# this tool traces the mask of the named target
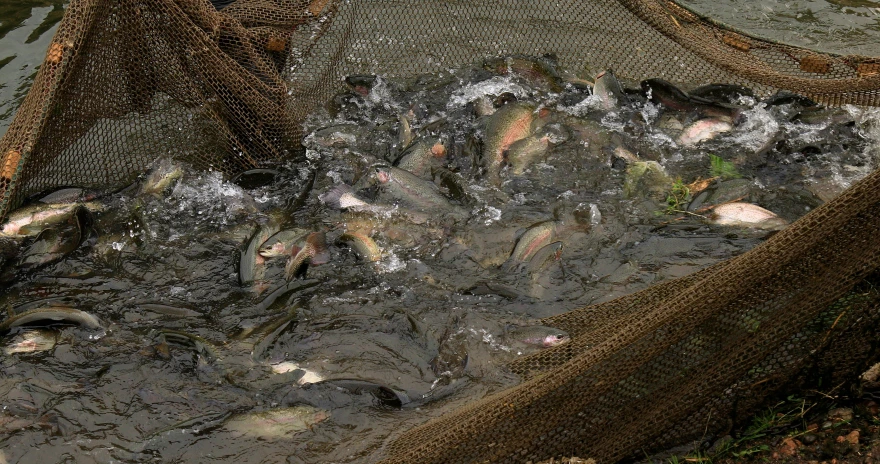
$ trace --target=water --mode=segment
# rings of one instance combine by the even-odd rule
[[[506,337],[509,326],[528,325],[536,319],[610,299],[689,273],[742,253],[764,240],[769,231],[711,226],[692,214],[663,215],[672,181],[680,176],[685,183],[711,175],[711,155],[718,155],[745,178],[724,180],[700,205],[744,197],[792,222],[876,167],[878,116],[875,110],[844,109],[846,123],[793,121],[797,107],[766,108],[750,100],[740,128],[691,148],[681,148],[674,124],[653,104],[640,102],[629,110],[600,111],[589,101],[573,104],[517,78],[484,76],[480,71],[465,69],[424,79],[419,89],[389,80],[336,114],[316,113],[306,122],[308,164],[284,167],[272,184],[246,190],[212,173],[185,172],[181,180],[160,195],[139,194],[139,185],[102,199],[107,209],[94,213],[82,245],[63,260],[22,276],[0,295],[0,305],[20,312],[49,303],[70,305],[99,316],[105,328],[57,327],[55,343],[47,351],[15,352],[0,359],[0,462],[143,462],[147,461],[368,462],[391,434],[516,383],[500,366],[527,351]],[[432,213],[426,223],[394,215],[377,217],[333,210],[319,198],[339,183],[356,184],[375,162],[399,155],[398,114],[411,110],[416,132],[438,138],[448,147],[447,166],[457,169],[463,182],[459,192],[447,184],[442,192],[464,215]],[[548,108],[559,125],[553,149],[518,176],[504,173],[500,187],[488,182],[473,159],[473,141],[485,139],[485,127],[469,110],[473,97],[510,91],[523,101]],[[272,223],[326,233],[330,262],[308,268],[304,279],[284,281],[285,259],[268,260],[257,284],[239,284],[240,256],[257,228]],[[26,4],[32,16],[0,41],[36,35],[29,67],[17,57],[0,72],[21,71],[3,81],[26,87],[51,33],[34,33],[56,7]],[[527,229],[548,221],[562,221],[561,249],[521,266],[504,266]],[[627,166],[610,155],[612,131],[621,134],[642,159],[655,161],[670,177],[662,182],[632,181],[634,193],[626,199]],[[378,263],[366,262],[337,240],[345,230],[368,230],[383,251]],[[242,430],[269,431],[265,411],[290,413],[282,436],[243,437]],[[361,195],[381,201],[388,194],[364,189]]]
[[[690,148],[680,146],[676,125],[691,123],[633,95],[633,106],[603,111],[585,93],[569,88],[562,97],[517,76],[493,76],[483,69],[465,68],[411,82],[381,80],[367,95],[341,94],[333,113],[318,110],[306,122],[307,163],[282,167],[273,182],[245,189],[212,172],[195,172],[181,164],[182,174],[165,189],[144,188],[144,178],[127,190],[104,197],[84,228],[83,244],[62,260],[20,275],[0,296],[17,313],[49,304],[65,304],[99,316],[104,328],[56,327],[52,341],[36,352],[18,331],[3,341],[7,355],[0,359],[0,451],[7,462],[112,461],[370,462],[392,434],[516,383],[502,365],[535,349],[511,339],[510,331],[541,318],[629,293],[743,253],[767,238],[768,230],[707,225],[705,205],[739,199],[761,205],[792,222],[875,167],[878,111],[849,108],[811,125],[793,120],[799,109],[790,105],[766,107],[746,98],[744,120],[736,129]],[[368,201],[388,205],[399,195],[364,180],[377,176],[375,165],[399,157],[399,114],[410,118],[416,136],[443,143],[447,152],[430,160],[457,171],[439,193],[451,205],[407,213],[405,202],[389,213],[342,212],[326,204],[326,194],[343,182]],[[506,168],[495,185],[483,172],[475,142],[488,140],[491,125],[474,115],[471,101],[484,95],[492,97],[507,90],[518,92],[520,104],[542,106],[543,131],[553,136],[552,148],[516,175]],[[303,279],[284,280],[286,258],[270,259],[254,271],[255,283],[239,283],[242,254],[258,228],[295,228],[325,233],[329,262],[308,267]],[[674,178],[686,183],[712,175],[712,156],[720,156],[727,178],[691,204],[692,214],[663,214]],[[378,262],[365,261],[339,239],[345,231],[370,235],[381,250]],[[556,245],[529,252],[515,244],[553,222]],[[625,145],[660,170],[634,179],[634,164],[611,154]],[[517,253],[533,257],[518,265],[509,260]],[[690,202],[684,199],[672,209],[685,210]]]

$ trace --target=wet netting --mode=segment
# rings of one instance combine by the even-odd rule
[[[561,68],[596,71],[608,68],[627,79],[663,78],[686,87],[709,83],[731,83],[748,87],[765,96],[784,88],[829,105],[880,106],[880,58],[831,55],[757,39],[697,15],[675,3],[662,0],[607,0],[540,2],[509,0],[438,1],[434,0],[238,0],[219,11],[206,0],[72,0],[32,88],[0,145],[0,214],[6,214],[31,194],[62,186],[113,188],[127,185],[156,158],[169,156],[228,175],[299,156],[303,118],[340,89],[347,74],[376,74],[403,78],[450,69],[493,55],[555,53]],[[722,434],[754,412],[768,397],[814,385],[852,383],[877,357],[880,292],[872,286],[880,257],[880,173],[876,172],[750,252],[697,273],[619,299],[552,317],[542,322],[568,331],[573,341],[516,361],[510,368],[525,379],[522,384],[393,437],[377,457],[401,463],[521,462],[573,455],[611,462]]]

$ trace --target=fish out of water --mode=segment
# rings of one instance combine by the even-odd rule
[[[362,232],[356,231],[348,231],[340,236],[337,240],[341,243],[345,244],[352,248],[360,259],[369,262],[375,262],[380,260],[382,255],[381,250],[372,238]]]
[[[719,119],[710,118],[699,120],[684,128],[677,141],[681,145],[691,147],[703,141],[713,139],[719,134],[730,131],[734,128],[729,122]]]
[[[241,437],[245,436],[271,440],[288,438],[296,434],[307,430],[330,417],[329,412],[307,405],[299,405],[291,407],[281,408],[233,416],[225,422],[219,430],[227,432],[236,437]]]
[[[488,70],[502,75],[513,74],[521,76],[530,82],[542,88],[546,88],[552,92],[560,92],[563,88],[563,81],[558,72],[552,59],[545,57],[535,57],[523,55],[511,55],[509,56],[485,59],[482,66]]]
[[[661,104],[668,109],[675,111],[695,113],[701,117],[707,117],[722,118],[733,123],[737,123],[742,115],[742,108],[690,96],[686,93],[665,80],[659,79],[649,79],[641,82],[642,89],[652,102]]]
[[[739,226],[776,230],[783,228],[788,224],[785,220],[779,217],[774,213],[759,206],[753,204],[741,202],[736,202],[732,203],[727,203],[714,207],[709,215],[710,222],[718,225]]]
[[[407,171],[421,178],[429,178],[432,166],[439,165],[446,154],[446,147],[434,138],[424,138],[417,141],[405,151],[397,161],[397,167]]]
[[[593,89],[593,94],[598,98],[601,108],[605,110],[611,110],[625,105],[629,103],[629,99],[626,95],[620,83],[611,69],[599,73],[596,77]]]
[[[265,259],[259,252],[261,245],[270,237],[278,232],[280,228],[276,221],[270,219],[267,223],[259,227],[252,237],[243,253],[242,251],[239,267],[239,278],[241,285],[247,286],[263,279],[265,270]]]
[[[0,230],[0,235],[12,237],[19,236],[35,236],[47,228],[68,221],[82,205],[78,203],[68,203],[66,204],[36,204],[17,209],[10,214]]]
[[[508,340],[535,346],[546,348],[557,346],[568,342],[570,339],[569,335],[564,331],[551,327],[537,325],[535,326],[527,326],[508,329],[506,336]]]
[[[316,265],[326,263],[329,259],[329,255],[326,244],[325,234],[322,232],[313,232],[307,236],[303,245],[296,253],[289,258],[285,268],[285,279],[289,281],[295,277],[305,275],[308,265]]]
[[[438,188],[434,183],[418,177],[404,170],[388,166],[376,166],[372,174],[385,197],[402,206],[426,212],[455,213],[457,208],[450,203],[440,192]]]
[[[292,254],[297,243],[303,239],[308,235],[309,231],[305,229],[288,229],[277,232],[266,240],[259,248],[259,254],[265,258],[272,258],[282,256],[288,256]]]
[[[184,174],[184,169],[182,165],[168,158],[163,158],[157,162],[143,182],[140,189],[140,194],[145,195],[152,195],[156,196],[160,195],[177,182]]]
[[[500,185],[500,172],[505,153],[513,143],[525,138],[532,133],[532,124],[535,118],[534,112],[535,108],[531,105],[519,103],[513,103],[501,108],[488,118],[485,129],[485,137],[483,147],[483,162],[489,182],[495,185]]]

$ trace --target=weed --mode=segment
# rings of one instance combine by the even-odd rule
[[[710,174],[714,177],[719,177],[726,180],[731,179],[741,178],[742,176],[737,170],[733,163],[722,159],[721,157],[709,153],[710,163]]]
[[[674,214],[679,213],[685,210],[687,204],[691,198],[689,187],[679,178],[673,182],[670,193],[668,194],[666,199],[667,207],[664,214]]]

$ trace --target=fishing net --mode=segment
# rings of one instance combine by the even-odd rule
[[[396,0],[238,0],[218,12],[207,0],[72,0],[31,89],[0,145],[0,214],[4,215],[31,194],[62,186],[112,188],[127,185],[155,159],[168,156],[229,175],[298,156],[303,118],[340,89],[347,74],[375,74],[403,78],[444,71],[494,55],[555,53],[561,67],[593,74],[608,67],[627,79],[663,78],[686,87],[709,83],[741,84],[765,96],[784,88],[826,104],[880,106],[880,58],[826,54],[751,37],[664,0],[574,0],[557,2]],[[519,462],[574,455],[610,462],[686,442],[720,436],[773,395],[822,382],[830,386],[853,381],[876,357],[880,294],[872,285],[880,256],[880,173],[874,173],[749,253],[648,290],[545,320],[571,333],[572,342],[519,360],[510,367],[526,379],[522,384],[397,436],[379,453],[391,462]]]

